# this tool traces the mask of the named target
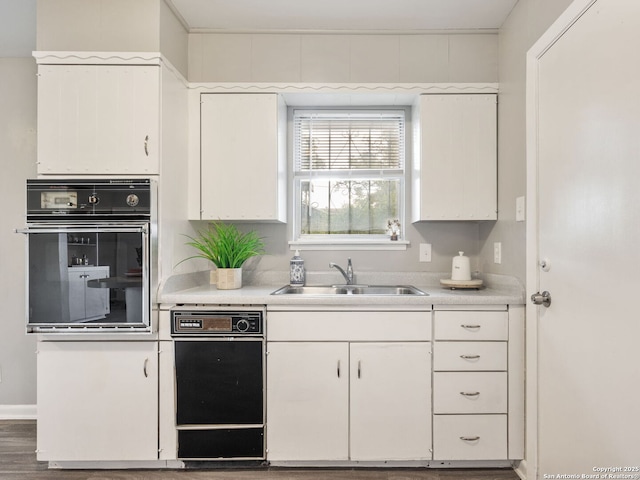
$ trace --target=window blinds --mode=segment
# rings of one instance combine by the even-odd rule
[[[309,111],[294,111],[294,167],[297,172],[302,173],[359,170],[382,170],[401,171],[404,167],[404,112],[390,111],[335,112]]]

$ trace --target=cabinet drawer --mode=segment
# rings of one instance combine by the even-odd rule
[[[507,442],[507,415],[435,415],[433,427],[434,431],[433,456],[434,460],[494,460],[507,459],[508,455]]]
[[[507,372],[438,372],[434,375],[433,392],[433,406],[435,414],[458,413],[507,413]]]
[[[304,311],[268,312],[267,317],[267,341],[425,341],[431,340],[431,311],[334,311]]]
[[[435,321],[434,336],[435,340],[502,340],[506,341],[508,338],[508,312],[504,311],[487,311],[481,312],[459,311],[439,311],[435,313]]]
[[[435,371],[507,371],[507,342],[435,342],[433,361]]]

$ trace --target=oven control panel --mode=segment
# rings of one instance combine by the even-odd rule
[[[228,312],[222,311],[183,311],[177,310],[172,312],[172,319],[171,332],[173,336],[206,335],[263,335],[263,312],[259,311],[232,311]]]

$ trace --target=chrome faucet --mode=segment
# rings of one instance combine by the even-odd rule
[[[352,285],[354,278],[353,270],[351,258],[348,258],[347,270],[346,271],[338,265],[336,263],[330,262],[329,265],[330,268],[335,268],[340,271],[345,279],[347,285]]]

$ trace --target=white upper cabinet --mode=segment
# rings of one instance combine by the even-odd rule
[[[192,219],[215,220],[286,221],[286,158],[285,154],[286,108],[281,98],[277,94],[229,93],[216,94],[202,93],[201,97],[200,162],[200,175],[198,188],[200,193],[200,215],[190,215]]]
[[[465,220],[497,220],[497,98],[495,94],[447,94],[443,95],[421,95],[414,107],[413,116],[414,142],[414,158],[412,176],[412,221]]]
[[[159,174],[160,69],[158,65],[58,65],[40,64],[38,70],[38,153],[37,174]]]

